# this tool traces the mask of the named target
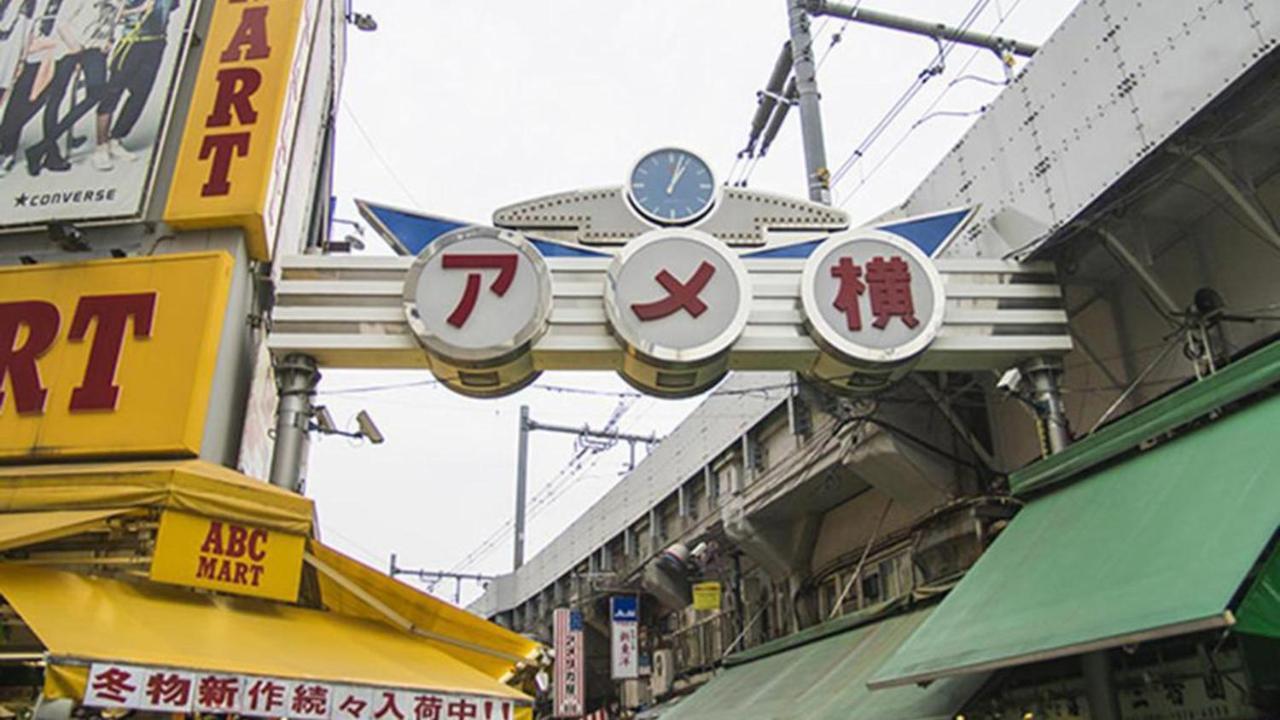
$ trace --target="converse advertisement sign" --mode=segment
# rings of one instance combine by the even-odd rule
[[[82,221],[137,218],[144,210],[189,24],[197,0],[0,0],[0,228],[17,228],[57,220]]]

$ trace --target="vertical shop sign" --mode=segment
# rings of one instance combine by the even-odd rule
[[[636,595],[610,597],[611,631],[611,677],[615,679],[632,679],[639,676],[638,620],[639,601]]]
[[[554,612],[555,687],[553,717],[579,717],[583,715],[584,695],[584,656],[582,618],[580,611],[557,607]]]
[[[269,259],[282,199],[280,189],[288,163],[314,14],[313,0],[269,0],[253,3],[236,0],[216,0],[165,210],[165,222],[182,229],[235,226],[243,227],[251,256],[259,260]]]

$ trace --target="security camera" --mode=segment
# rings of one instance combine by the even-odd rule
[[[329,410],[324,406],[316,406],[313,410],[313,416],[315,421],[316,429],[325,434],[334,434],[337,430],[337,426]]]
[[[996,381],[996,388],[1008,394],[1017,394],[1021,389],[1023,378],[1021,371],[1016,367],[1008,370]]]
[[[366,411],[362,410],[357,414],[356,421],[361,435],[368,439],[372,444],[380,444],[384,442],[385,438],[375,424],[373,420]]]
[[[72,224],[65,222],[54,222],[49,224],[48,229],[50,240],[62,250],[68,252],[84,252],[91,249],[85,239],[84,232]]]
[[[376,30],[378,27],[377,23],[371,15],[365,13],[351,12],[347,19],[358,29],[362,31],[369,32]]]

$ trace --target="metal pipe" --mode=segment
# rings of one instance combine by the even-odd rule
[[[1248,197],[1245,190],[1240,187],[1241,183],[1232,178],[1217,162],[1202,151],[1190,154],[1190,158],[1204,171],[1243,212],[1256,227],[1267,242],[1275,248],[1280,249],[1280,230],[1257,204]]]
[[[309,427],[313,411],[312,398],[320,378],[315,359],[305,354],[289,354],[275,368],[279,400],[278,404],[270,478],[270,484],[301,494],[305,487],[306,462],[309,443]]]
[[[535,420],[529,419],[526,411],[524,425],[530,431],[545,431],[607,439],[612,439],[650,444],[656,443],[659,439],[654,435],[645,436],[625,433],[614,430],[594,430],[588,427],[575,427],[543,423]],[[527,407],[521,409],[527,410]]]
[[[1152,272],[1110,231],[1101,227],[1094,227],[1095,231],[1102,239],[1117,261],[1126,267],[1141,283],[1156,309],[1167,319],[1171,319],[1181,314],[1181,309],[1159,282]]]
[[[1110,657],[1105,649],[1087,653],[1081,656],[1082,672],[1091,720],[1119,720],[1121,716],[1111,668]]]
[[[860,7],[857,3],[840,2],[833,0],[809,0],[808,9],[812,14],[834,17],[884,28],[996,51],[1007,51],[1019,56],[1030,57],[1040,49],[1035,45],[989,34],[952,27],[944,24],[924,21]]]
[[[1061,362],[1053,358],[1043,358],[1035,361],[1026,367],[1033,384],[1037,406],[1046,424],[1050,453],[1055,454],[1066,449],[1071,441],[1058,382],[1062,369]],[[1081,669],[1090,716],[1094,720],[1120,720],[1118,698],[1110,663],[1110,658],[1105,649],[1081,654]]]
[[[757,108],[750,125],[749,138],[745,151],[749,155],[753,154],[758,140],[784,91],[784,87],[792,68],[792,59],[791,44],[788,40],[783,45],[764,91],[760,93]]]
[[[827,205],[831,205],[830,172],[827,166],[820,108],[820,97],[816,81],[816,65],[813,54],[806,0],[787,0],[789,17],[791,49],[800,111],[809,199]]]
[[[1066,449],[1071,440],[1065,409],[1058,382],[1062,370],[1061,361],[1054,359],[1038,359],[1027,365],[1025,370],[1033,385],[1035,404],[1046,427],[1047,440],[1050,453],[1054,454]]]
[[[759,157],[764,157],[767,153],[798,96],[798,92],[796,88],[796,79],[792,75],[783,93],[784,102],[777,103],[774,111],[765,130],[759,146]]]
[[[514,525],[514,549],[513,570],[517,570],[523,565],[524,559],[526,497],[528,456],[528,434],[530,430],[529,409],[527,405],[522,405],[520,409],[517,468],[515,512]]]

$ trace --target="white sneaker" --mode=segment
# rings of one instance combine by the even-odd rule
[[[92,156],[92,164],[94,168],[100,171],[109,171],[113,169],[114,165],[107,145],[98,145],[94,150]]]
[[[120,160],[132,161],[137,159],[137,155],[123,147],[118,139],[111,139],[108,143],[110,156]]]

